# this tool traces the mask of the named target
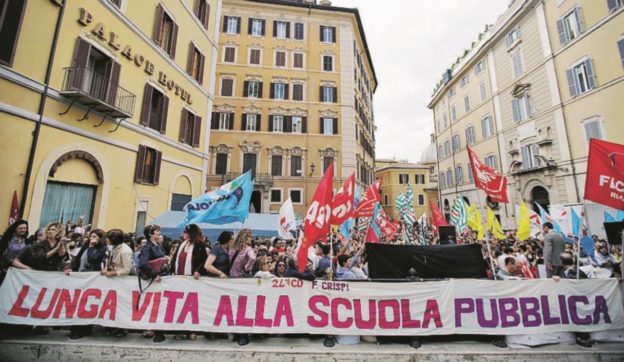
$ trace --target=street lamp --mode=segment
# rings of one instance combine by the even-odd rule
[[[313,175],[315,168],[316,167],[313,162],[312,162],[310,166],[310,171],[311,169],[309,176],[310,178]]]

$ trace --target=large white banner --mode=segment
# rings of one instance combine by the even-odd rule
[[[624,315],[621,296],[616,279],[572,280],[524,280],[498,281],[463,279],[431,282],[389,283],[324,281],[310,282],[287,278],[271,279],[222,279],[181,277],[166,277],[159,283],[154,283],[140,298],[137,277],[105,278],[96,273],[74,273],[69,276],[59,273],[19,270],[11,268],[0,290],[0,323],[56,326],[93,324],[132,329],[182,330],[247,333],[293,333],[363,335],[519,334],[570,331],[595,331],[624,328]]]

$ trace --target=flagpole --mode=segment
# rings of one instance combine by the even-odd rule
[[[334,280],[333,279],[334,274],[333,265],[334,256],[333,243],[333,232],[331,229],[331,224],[330,227],[330,268],[331,272],[330,281]]]

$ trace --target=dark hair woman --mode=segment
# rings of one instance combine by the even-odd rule
[[[8,267],[12,265],[13,261],[26,246],[29,245],[28,239],[28,221],[20,219],[11,224],[7,229],[0,240],[0,283],[1,285]]]
[[[172,258],[171,267],[172,272],[176,275],[192,276],[196,279],[199,279],[201,275],[205,275],[204,265],[208,257],[206,244],[205,244],[201,229],[195,224],[190,224],[185,227],[182,236],[182,241],[178,246]],[[175,339],[179,340],[187,337],[191,340],[196,340],[196,334],[192,332],[177,333]]]
[[[22,250],[18,256],[13,259],[13,266],[22,269],[32,269],[46,271],[60,271],[63,265],[63,260],[66,254],[66,247],[62,239],[64,232],[63,226],[59,222],[54,222],[47,225],[44,231],[46,238],[40,242],[30,245]]]
[[[108,231],[106,236],[112,246],[112,250],[109,254],[108,260],[106,260],[105,266],[105,270],[102,270],[101,274],[110,277],[125,275],[129,275],[132,270],[132,259],[133,253],[131,248],[125,243],[126,237],[125,233],[119,229],[113,229]]]
[[[218,238],[218,243],[211,251],[204,266],[209,275],[213,276],[217,276],[221,278],[228,278],[230,267],[230,262],[228,252],[229,247],[234,241],[232,232],[228,231],[223,231]]]

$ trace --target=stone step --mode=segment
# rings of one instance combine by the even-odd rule
[[[139,334],[130,334],[122,338],[105,336],[100,333],[77,340],[71,340],[67,331],[54,330],[47,335],[10,337],[0,341],[0,361],[51,361],[55,362],[90,361],[230,361],[238,360],[251,361],[364,361],[376,360],[403,361],[431,360],[436,361],[455,361],[459,360],[508,362],[523,361],[577,361],[581,362],[600,361],[624,361],[624,344],[608,343],[595,345],[591,348],[585,348],[575,345],[554,345],[523,349],[499,348],[479,337],[480,341],[452,336],[423,339],[423,347],[415,350],[404,343],[375,344],[362,342],[356,345],[337,345],[332,348],[323,347],[321,336],[309,338],[263,337],[253,336],[250,344],[241,347],[230,340],[209,340],[200,335],[196,341],[184,340],[178,341],[168,334],[166,341],[157,344]]]

